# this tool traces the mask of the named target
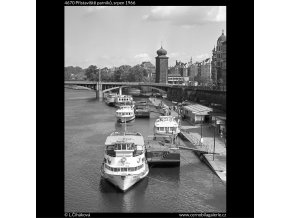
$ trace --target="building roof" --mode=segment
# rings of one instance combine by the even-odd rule
[[[202,115],[208,115],[208,113],[213,111],[213,109],[199,104],[192,104],[190,105],[184,106],[184,108],[190,111],[195,114]]]

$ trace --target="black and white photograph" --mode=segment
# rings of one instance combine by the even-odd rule
[[[64,209],[67,216],[77,213],[217,213],[222,217],[227,213],[227,117],[226,99],[227,95],[227,31],[226,6],[75,6],[66,5],[64,11],[64,47],[65,51],[64,88]]]

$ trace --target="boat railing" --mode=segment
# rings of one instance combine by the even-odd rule
[[[127,135],[143,136],[142,135],[142,134],[138,132],[112,132],[111,135],[112,136]]]

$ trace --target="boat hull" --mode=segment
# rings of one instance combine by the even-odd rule
[[[125,122],[129,122],[135,119],[135,115],[128,117],[117,117],[117,122],[124,123]]]
[[[171,133],[173,132],[168,133],[164,132],[154,131],[154,134],[158,136],[171,136],[176,137],[178,134],[178,132],[175,132]]]
[[[110,106],[114,106],[115,105],[115,101],[113,101],[105,100],[105,103]]]
[[[137,174],[133,174],[115,175],[109,174],[104,171],[102,166],[101,174],[101,176],[124,192],[126,191],[135,184],[147,176],[149,172],[149,168],[147,162],[145,165],[145,170],[141,173]]]

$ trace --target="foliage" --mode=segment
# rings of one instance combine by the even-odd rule
[[[149,62],[145,62],[140,65],[135,65],[137,66],[132,67],[128,65],[123,65],[117,68],[113,69],[108,69],[107,67],[100,69],[95,65],[90,65],[87,69],[83,69],[79,67],[74,67],[70,66],[65,68],[65,80],[83,80],[85,79],[91,81],[99,81],[99,72],[101,72],[101,81],[107,82],[111,81],[112,82],[150,82],[151,77],[155,70],[154,66]]]
[[[80,67],[76,66],[78,67],[69,66],[67,67],[65,67],[65,71],[64,74],[65,80],[84,80],[85,78],[85,70]]]
[[[85,74],[87,78],[87,80],[92,81],[96,81],[97,77],[97,74],[98,70],[96,66],[95,65],[91,65],[85,70]]]

